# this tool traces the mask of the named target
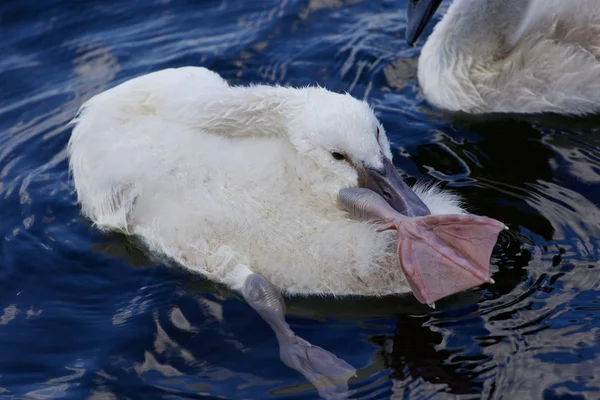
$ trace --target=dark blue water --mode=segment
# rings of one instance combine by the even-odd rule
[[[233,83],[316,84],[369,100],[392,138],[396,164],[408,178],[440,181],[465,196],[472,211],[503,220],[513,233],[503,236],[493,257],[496,283],[441,301],[435,311],[419,305],[412,297],[359,300],[298,299],[288,301],[288,319],[297,334],[345,359],[359,371],[350,384],[354,398],[437,399],[561,399],[600,398],[600,119],[498,117],[482,118],[442,114],[424,103],[416,88],[415,69],[419,51],[404,44],[404,1],[317,0],[305,1],[116,1],[6,0],[0,2],[0,388],[1,399],[316,398],[314,387],[279,361],[276,341],[267,325],[236,295],[178,269],[153,262],[123,237],[101,235],[80,218],[69,179],[65,149],[71,130],[66,125],[86,99],[125,80],[163,68],[197,64],[211,68]]]

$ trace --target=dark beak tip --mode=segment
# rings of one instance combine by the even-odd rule
[[[432,19],[442,0],[407,0],[407,12],[406,41],[410,47],[415,47],[416,43],[430,21]]]

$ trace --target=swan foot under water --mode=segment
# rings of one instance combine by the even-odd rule
[[[256,274],[250,274],[246,278],[241,290],[244,299],[271,327],[276,335],[279,344],[281,361],[287,366],[299,372],[316,387],[321,397],[329,399],[334,398],[343,398],[348,392],[348,379],[355,374],[356,370],[350,365],[324,349],[312,345],[305,340],[295,335],[285,320],[285,304],[279,290],[263,276]]]
[[[397,212],[380,196],[367,188],[341,189],[339,196],[340,204],[348,210],[352,217],[360,219],[379,219],[387,222],[376,231],[397,230],[399,234],[398,253],[398,260],[415,296],[421,303],[429,305],[434,308],[435,301],[453,294],[487,283],[494,283],[489,274],[489,260],[499,233],[507,227],[500,222],[490,218],[472,215],[453,214],[409,217]]]

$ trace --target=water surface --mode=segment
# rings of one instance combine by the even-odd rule
[[[234,84],[259,83],[295,85],[317,84],[369,100],[390,135],[396,164],[410,182],[420,179],[439,182],[465,196],[471,211],[493,217],[510,225],[511,233],[502,237],[493,257],[495,283],[441,301],[435,312],[418,304],[412,297],[356,300],[299,299],[288,301],[289,320],[296,333],[342,358],[359,370],[351,382],[352,398],[453,399],[600,398],[600,136],[598,119],[495,117],[478,118],[440,113],[425,104],[416,87],[416,61],[419,51],[404,44],[404,1],[319,0],[305,1],[129,1],[7,0],[0,3],[0,260],[0,399],[35,399],[316,398],[315,387],[279,362],[277,344],[268,326],[236,294],[145,256],[122,236],[100,234],[80,218],[68,174],[65,147],[71,133],[67,124],[84,100],[127,79],[164,68],[194,65],[210,67]]]

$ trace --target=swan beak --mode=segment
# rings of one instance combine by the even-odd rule
[[[398,212],[408,217],[423,216],[431,214],[428,208],[417,195],[403,180],[390,160],[383,156],[384,162],[383,168],[376,169],[365,166],[363,175],[359,181],[361,187],[367,188],[379,194],[393,208]]]
[[[434,15],[442,0],[408,0],[407,5],[407,17],[406,40],[411,47],[413,47],[423,32],[425,28]]]

